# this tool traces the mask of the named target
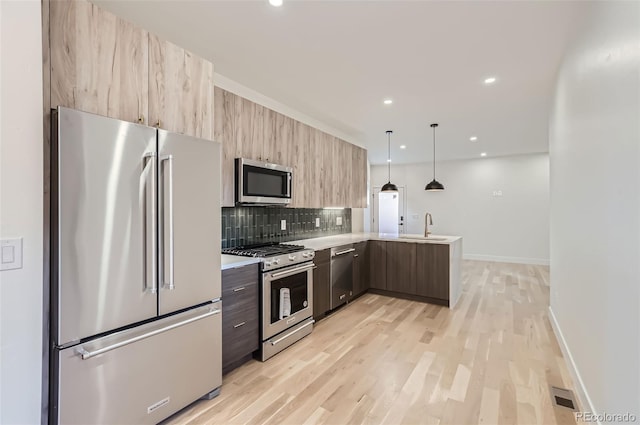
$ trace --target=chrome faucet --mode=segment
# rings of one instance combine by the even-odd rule
[[[431,233],[428,229],[429,224],[433,225],[432,216],[428,211],[425,215],[425,227],[424,236],[425,238],[429,236]]]

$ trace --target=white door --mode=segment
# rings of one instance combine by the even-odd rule
[[[372,187],[371,218],[371,231],[374,233],[379,233],[379,195],[382,187]],[[406,209],[405,186],[398,186],[398,234],[405,234]]]

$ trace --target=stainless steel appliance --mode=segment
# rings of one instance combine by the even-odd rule
[[[220,143],[170,133],[166,131],[65,108],[52,111],[52,176],[51,339],[52,345],[50,423],[120,423],[155,424],[202,396],[215,396],[221,384],[220,185]]]
[[[292,168],[285,166],[242,158],[236,158],[236,203],[241,204],[267,205],[278,204],[288,204],[291,202],[292,190]]]
[[[313,273],[315,252],[302,246],[279,244],[266,244],[243,247],[239,247],[223,250],[223,253],[261,258],[261,347],[259,358],[264,361],[311,333],[313,326]]]
[[[355,250],[352,245],[346,245],[337,247],[331,249],[330,307],[332,310],[347,302],[353,293],[353,253]]]

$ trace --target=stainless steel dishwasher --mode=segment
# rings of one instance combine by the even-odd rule
[[[330,298],[330,307],[332,310],[347,302],[351,295],[353,290],[353,253],[355,250],[351,244],[331,249],[331,275]]]

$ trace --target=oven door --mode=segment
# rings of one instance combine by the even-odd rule
[[[263,341],[311,317],[313,309],[313,273],[314,263],[310,262],[271,272],[263,273],[262,298],[263,302],[262,337]]]

